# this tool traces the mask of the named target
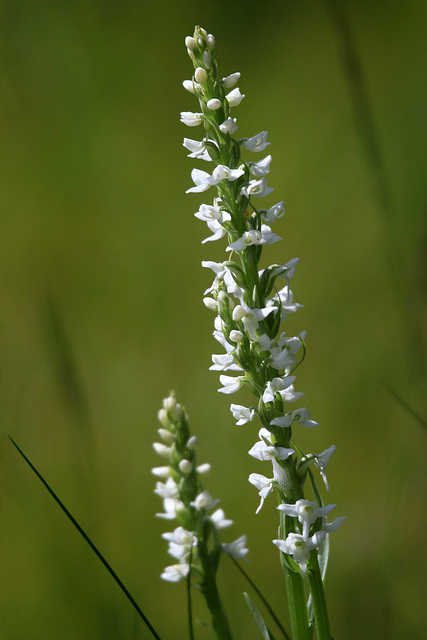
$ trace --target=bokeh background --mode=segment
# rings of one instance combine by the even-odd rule
[[[144,639],[150,637],[113,581],[11,445],[8,433],[20,444],[108,558],[165,639],[186,638],[185,587],[162,582],[158,575],[170,561],[162,535],[166,524],[153,516],[161,507],[149,469],[159,463],[150,444],[156,437],[156,414],[163,397],[173,388],[190,413],[193,431],[200,435],[200,461],[210,461],[213,469],[205,484],[236,524],[223,535],[229,541],[246,532],[250,549],[248,571],[286,622],[285,586],[273,544],[278,521],[273,498],[255,518],[258,494],[247,481],[248,473],[266,469],[245,453],[257,438],[257,424],[237,428],[229,411],[229,399],[217,393],[217,375],[207,370],[216,345],[211,335],[213,317],[200,301],[212,275],[199,266],[203,259],[222,260],[224,245],[200,245],[207,229],[193,215],[204,198],[186,194],[193,165],[180,143],[189,130],[179,123],[179,111],[196,109],[193,99],[180,85],[192,70],[183,42],[198,23],[215,35],[221,72],[242,72],[239,85],[246,98],[236,110],[241,137],[268,130],[273,160],[269,183],[276,188],[266,205],[284,198],[288,213],[274,228],[285,240],[264,252],[268,263],[302,258],[293,282],[295,300],[306,306],[288,319],[287,332],[308,331],[308,353],[296,382],[320,427],[300,434],[300,444],[317,453],[334,443],[338,449],[330,464],[330,502],[339,504],[335,514],[349,516],[340,531],[331,536],[332,555],[327,588],[334,639],[424,639],[427,620],[426,477],[427,431],[390,391],[426,419],[426,206],[427,89],[426,4],[422,0],[338,2],[306,0],[224,1],[5,0],[1,5],[0,338],[1,455],[0,484],[0,640]],[[236,638],[259,637],[241,594],[248,586],[225,558],[220,578]],[[203,625],[196,625],[197,638],[211,637]],[[195,597],[195,608],[202,623],[207,616]],[[231,399],[245,404],[245,392]]]

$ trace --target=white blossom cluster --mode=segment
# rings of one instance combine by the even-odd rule
[[[214,548],[208,553],[217,555],[219,560],[220,551],[224,551],[236,559],[244,557],[248,552],[245,535],[229,544],[220,544],[218,532],[232,525],[232,520],[227,519],[223,510],[215,508],[219,500],[213,499],[208,491],[203,488],[200,476],[210,470],[210,464],[197,465],[195,452],[198,442],[196,437],[189,434],[188,417],[181,405],[177,403],[173,393],[163,401],[163,406],[158,415],[161,427],[158,431],[162,441],[153,444],[154,450],[167,461],[167,465],[153,468],[151,473],[162,479],[157,482],[155,493],[163,499],[164,513],[158,513],[157,517],[178,522],[178,528],[161,536],[169,542],[168,552],[178,562],[166,568],[160,577],[171,582],[177,582],[188,575],[190,568],[200,582],[204,579],[208,563],[210,571],[217,564],[206,556],[207,543]]]
[[[295,390],[295,371],[305,356],[305,332],[291,337],[280,331],[281,323],[303,305],[294,302],[290,282],[299,260],[294,258],[281,265],[275,264],[260,270],[259,263],[263,246],[282,240],[270,227],[286,213],[283,201],[263,209],[258,200],[274,191],[267,183],[272,158],[269,154],[257,161],[242,159],[242,152],[263,152],[269,144],[266,130],[250,137],[235,138],[238,126],[234,110],[245,97],[235,85],[241,76],[238,72],[219,79],[216,59],[215,38],[197,26],[193,37],[186,37],[187,50],[194,66],[193,78],[184,82],[184,87],[198,99],[198,112],[181,112],[181,121],[190,128],[203,125],[204,133],[201,140],[184,138],[184,146],[189,152],[189,157],[214,164],[210,172],[196,168],[190,173],[194,184],[186,193],[202,193],[214,186],[216,193],[211,204],[201,204],[194,216],[207,224],[209,234],[202,243],[225,239],[228,259],[223,262],[206,261],[201,264],[215,273],[213,284],[205,293],[204,305],[216,313],[213,335],[225,352],[213,355],[211,370],[220,372],[220,393],[233,394],[246,384],[256,397],[256,403],[249,407],[231,403],[231,411],[238,425],[244,425],[258,416],[262,424],[258,440],[248,453],[256,459],[272,462],[272,478],[253,472],[248,479],[258,490],[261,501],[257,513],[274,488],[278,489],[283,503],[279,508],[289,518],[283,540],[273,542],[285,553],[292,556],[299,565],[301,574],[305,575],[310,550],[319,548],[327,532],[341,524],[342,517],[330,525],[326,525],[326,515],[331,509],[304,499],[304,485],[311,463],[317,466],[327,487],[326,467],[335,447],[331,447],[319,454],[304,455],[296,446],[292,438],[292,428],[294,424],[310,428],[317,425],[307,408],[291,408],[304,394]],[[304,519],[296,510],[303,504],[311,509],[311,520]],[[277,285],[278,278],[284,282],[281,286]]]

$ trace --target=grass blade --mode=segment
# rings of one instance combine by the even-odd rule
[[[282,633],[286,640],[291,640],[291,638],[283,627],[280,621],[265,598],[248,575],[236,560],[231,556],[229,556],[235,565],[243,575],[261,600],[278,627]]]
[[[427,421],[410,406],[400,395],[387,384],[386,383],[386,388],[393,397],[406,411],[408,413],[423,427],[427,430]]]
[[[262,617],[249,595],[244,591],[244,596],[249,607],[253,615],[259,629],[260,629],[262,636],[264,640],[274,640],[274,637],[268,629]]]
[[[108,562],[81,526],[46,481],[29,459],[15,442],[11,436],[9,436],[12,443],[19,453],[42,483],[61,509],[90,547],[110,574],[148,628],[153,636],[158,640],[162,640],[129,591]]]
[[[402,336],[406,341],[409,374],[413,376],[413,380],[425,375],[427,366],[424,349],[420,347],[420,336],[424,335],[424,317],[420,308],[414,307],[412,301],[424,295],[414,281],[405,274],[405,262],[401,247],[400,239],[396,236],[392,192],[387,174],[367,82],[361,59],[344,3],[339,0],[327,0],[326,4],[340,49],[343,66],[348,83],[353,110],[362,147],[377,203],[377,207],[383,217],[384,225],[386,258],[395,297],[395,302],[401,325]],[[424,264],[425,247],[423,245],[423,257],[422,264]]]
[[[65,405],[70,413],[75,419],[83,437],[91,444],[92,432],[92,422],[88,396],[84,386],[71,340],[68,333],[64,317],[60,307],[51,291],[47,287],[44,303],[42,309],[42,315],[43,327],[52,363],[55,369],[55,380],[58,385]]]

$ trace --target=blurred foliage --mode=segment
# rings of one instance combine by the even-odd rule
[[[12,434],[112,563],[164,638],[186,638],[185,587],[163,583],[158,576],[169,561],[161,534],[165,525],[153,517],[160,508],[149,469],[158,463],[152,450],[159,402],[173,388],[190,413],[193,431],[201,437],[200,460],[213,463],[207,486],[235,522],[229,538],[247,532],[251,563],[247,571],[286,621],[285,589],[273,540],[278,524],[273,500],[255,517],[259,497],[247,481],[248,473],[264,469],[245,454],[256,438],[257,425],[235,428],[227,398],[217,395],[217,376],[209,372],[213,318],[200,301],[212,275],[199,267],[202,259],[222,260],[224,245],[200,245],[206,230],[192,215],[204,197],[185,196],[193,163],[186,158],[180,139],[189,132],[179,122],[179,111],[196,108],[180,83],[192,73],[183,40],[198,23],[216,35],[220,67],[224,75],[239,70],[245,99],[236,112],[242,137],[268,130],[273,161],[270,184],[276,188],[270,203],[284,198],[288,212],[275,229],[285,240],[264,252],[268,263],[302,258],[293,285],[296,300],[306,307],[288,321],[287,333],[308,329],[308,352],[297,381],[320,428],[301,434],[301,445],[318,452],[335,443],[338,451],[330,463],[330,500],[348,520],[332,538],[328,596],[335,639],[418,640],[426,634],[427,553],[425,549],[427,433],[386,389],[387,384],[425,419],[427,207],[426,176],[426,4],[420,0],[339,2],[348,19],[364,79],[390,194],[391,212],[387,222],[381,212],[360,136],[351,89],[329,1],[189,2],[121,0],[6,0],[1,4],[0,79],[0,184],[0,393],[2,412],[0,511],[0,640],[140,639],[149,637],[112,580],[16,454],[6,436]],[[224,597],[233,616],[237,639],[259,637],[241,594],[247,587],[234,567],[224,559]],[[392,258],[399,280],[390,271],[390,236],[400,249]],[[210,637],[203,626],[196,626],[197,638]],[[203,622],[207,617],[195,598],[196,613]]]

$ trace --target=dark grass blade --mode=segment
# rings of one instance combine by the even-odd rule
[[[360,138],[365,156],[370,170],[370,177],[373,182],[375,194],[379,201],[381,211],[390,224],[391,210],[391,197],[389,183],[387,178],[377,130],[373,116],[373,112],[365,75],[356,43],[345,8],[339,0],[327,0],[326,4],[341,52],[341,56],[349,87],[351,100]]]
[[[349,88],[350,96],[357,128],[377,203],[377,207],[383,217],[386,240],[385,244],[386,258],[395,296],[396,307],[401,326],[402,335],[406,342],[409,371],[414,380],[419,376],[424,376],[427,368],[424,348],[420,348],[420,336],[424,335],[424,317],[420,309],[415,310],[412,301],[425,294],[412,278],[408,278],[404,272],[404,261],[400,244],[394,228],[394,202],[380,143],[380,139],[374,117],[374,112],[368,89],[368,85],[361,59],[345,5],[341,0],[326,0],[326,4],[335,33],[337,42],[340,49],[342,62]],[[421,265],[425,260],[425,244],[423,244]]]
[[[47,345],[55,372],[55,380],[59,386],[63,402],[75,419],[81,431],[83,437],[91,439],[92,435],[92,421],[88,397],[82,379],[81,373],[78,366],[73,347],[60,306],[51,291],[47,287],[42,313],[42,321]]]
[[[253,615],[259,629],[264,640],[275,640],[273,636],[267,627],[260,613],[250,597],[245,591],[244,596],[249,608]]]
[[[291,640],[291,638],[283,627],[280,621],[265,598],[248,575],[236,560],[231,556],[229,556],[235,565],[243,575],[246,579],[265,606],[271,616],[282,633],[286,640]]]
[[[396,391],[387,384],[385,386],[387,390],[392,396],[405,410],[409,414],[424,428],[427,429],[427,421],[410,406]]]
[[[61,509],[90,547],[110,574],[150,631],[154,638],[161,640],[161,639],[135,600],[119,577],[81,526],[55,493],[51,487],[12,438],[10,435],[9,437],[12,443],[19,453],[39,479]]]

